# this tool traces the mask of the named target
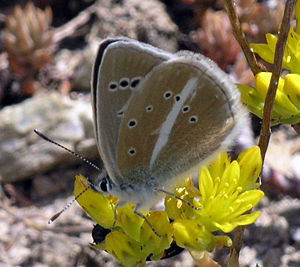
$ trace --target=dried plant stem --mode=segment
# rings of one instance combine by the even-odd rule
[[[263,162],[265,157],[271,133],[270,130],[273,106],[275,99],[278,83],[282,67],[285,46],[290,28],[290,23],[296,0],[287,0],[286,3],[277,44],[274,57],[274,61],[271,79],[265,102],[262,126],[259,142],[259,148],[260,146]],[[225,0],[225,6],[233,28],[233,32],[243,51],[254,75],[263,70],[257,63],[254,55],[251,51],[243,33],[236,13],[233,6],[232,0]],[[233,244],[229,261],[227,267],[239,267],[239,252],[243,243],[243,233],[245,227],[241,226],[236,229],[234,236]]]
[[[58,42],[65,38],[70,36],[78,31],[78,28],[86,24],[91,17],[92,14],[96,13],[97,9],[95,5],[96,4],[93,4],[78,14],[77,16],[67,23],[56,29],[54,36],[55,43],[56,42]]]
[[[240,45],[242,49],[248,63],[254,75],[262,71],[266,71],[268,69],[263,65],[258,63],[256,59],[255,54],[252,52],[246,39],[243,31],[242,31],[240,22],[236,12],[235,11],[234,7],[233,0],[225,0],[224,2],[225,8],[231,23],[233,33],[236,39]]]
[[[230,254],[229,260],[227,266],[230,267],[238,267],[239,265],[239,253],[243,244],[243,235],[245,227],[246,226],[240,226],[235,230],[234,234],[233,243]]]
[[[296,0],[287,0],[286,3],[283,17],[281,25],[278,39],[275,52],[273,68],[270,84],[268,90],[265,101],[263,117],[261,133],[260,132],[259,144],[263,161],[264,161],[265,156],[269,142],[271,131],[270,129],[271,123],[273,106],[275,99],[278,83],[280,75],[282,69],[282,65],[285,47],[290,27],[290,24]]]

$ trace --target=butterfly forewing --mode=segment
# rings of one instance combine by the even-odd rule
[[[124,180],[133,180],[135,185],[143,187],[148,179],[154,179],[159,187],[166,185],[173,184],[178,176],[198,166],[200,161],[205,164],[205,160],[210,159],[214,152],[226,147],[226,140],[229,135],[234,135],[239,119],[236,114],[240,114],[240,109],[242,109],[236,89],[221,70],[217,69],[212,71],[213,63],[202,57],[197,60],[190,53],[186,56],[173,59],[162,63],[153,69],[141,84],[141,90],[133,95],[130,101],[127,112],[121,125],[117,156],[117,163]]]
[[[93,108],[94,112],[95,130],[100,155],[112,180],[115,180],[118,175],[118,167],[116,164],[116,149],[118,142],[120,124],[126,112],[126,108],[130,97],[134,92],[139,90],[140,84],[144,77],[148,73],[157,65],[171,57],[172,55],[157,49],[151,48],[139,42],[124,38],[117,38],[115,39],[107,39],[100,45],[96,61],[93,72],[92,86]]]

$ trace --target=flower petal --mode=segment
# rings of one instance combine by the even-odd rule
[[[151,211],[147,216],[148,220],[154,228],[161,236],[160,238],[155,234],[146,221],[145,220],[143,224],[141,230],[141,243],[143,246],[143,250],[148,251],[148,254],[152,254],[151,259],[153,260],[157,260],[161,258],[164,252],[164,250],[169,248],[173,239],[172,238],[172,228],[168,217],[166,212],[162,211]]]
[[[267,44],[256,44],[252,43],[251,45],[250,43],[250,48],[262,58],[267,62],[269,63],[273,63],[274,61],[274,53]]]
[[[240,168],[240,177],[239,184],[243,189],[243,191],[253,189],[258,187],[257,180],[262,168],[262,160],[261,156],[260,149],[257,145],[253,147],[248,149],[242,152],[239,156],[237,160],[239,164]]]
[[[287,95],[288,97],[299,110],[300,108],[300,75],[298,74],[287,74],[285,77],[285,82],[283,90]]]
[[[122,206],[117,209],[117,218],[116,225],[121,227],[124,231],[127,234],[133,239],[137,241],[140,241],[140,233],[141,227],[144,221],[141,217],[134,213],[134,205],[125,205],[127,206]]]
[[[106,244],[106,248],[107,252],[111,254],[117,258],[124,266],[135,266],[139,263],[143,262],[145,263],[147,256],[148,255],[145,255],[141,249],[141,247],[140,243],[132,239],[127,235],[124,233],[117,231],[113,231],[107,235],[105,242]]]
[[[197,222],[192,220],[176,220],[173,224],[173,229],[174,237],[178,246],[189,249],[194,250],[200,251],[205,250],[209,251],[213,249],[215,245],[215,238],[210,232],[206,231],[204,227]]]
[[[75,197],[81,194],[85,190],[87,191],[78,198],[77,197],[77,201],[82,208],[93,218],[93,220],[105,228],[111,228],[115,220],[114,215],[114,207],[112,202],[105,196],[96,191],[91,188],[88,181],[84,176],[78,175],[75,180],[74,189],[74,193]]]
[[[214,185],[211,175],[207,167],[205,166],[201,168],[201,171],[199,175],[199,187],[201,195],[201,199],[202,203],[205,203],[211,196],[213,191]]]

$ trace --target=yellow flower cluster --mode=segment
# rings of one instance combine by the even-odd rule
[[[114,256],[125,266],[135,266],[139,264],[145,263],[146,259],[157,260],[163,256],[165,249],[170,247],[172,240],[172,231],[170,222],[166,212],[160,211],[142,212],[161,237],[159,237],[155,234],[145,220],[138,216],[134,212],[134,204],[123,206],[117,208],[117,217],[115,220],[114,210],[119,200],[112,196],[107,196],[99,193],[90,188],[80,197],[77,200],[81,207],[90,215],[93,220],[103,227],[109,229],[113,229],[103,238],[103,242],[93,245],[94,248],[106,251]],[[76,176],[74,191],[75,196],[79,195],[82,191],[89,187],[89,182],[84,176]]]
[[[195,207],[202,207],[197,210],[182,204],[180,200],[169,197],[166,197],[166,209],[170,218],[174,219],[173,228],[173,234],[177,244],[191,250],[212,250],[216,245],[221,246],[231,246],[231,239],[227,236],[222,236],[212,234],[219,230],[228,233],[238,226],[251,224],[259,217],[260,212],[244,214],[253,208],[261,199],[265,195],[262,191],[257,189],[259,185],[257,181],[262,165],[260,151],[258,147],[254,147],[242,153],[236,161],[230,162],[230,159],[226,153],[221,153],[215,161],[208,166],[202,167],[199,176],[199,193],[191,192],[191,180],[187,180],[184,186],[176,189],[176,195],[184,199],[193,197],[192,202]]]
[[[272,125],[283,123],[295,124],[300,122],[300,74],[287,74],[284,78],[280,78],[279,81],[274,104],[272,116]],[[261,118],[263,117],[264,103],[272,74],[269,72],[259,72],[255,77],[255,87],[248,86],[240,84],[238,86],[242,96],[242,100],[247,106],[252,113]]]
[[[231,246],[232,240],[226,235],[215,235],[216,231],[220,230],[226,233],[231,232],[236,226],[252,224],[258,217],[260,212],[248,213],[263,197],[263,192],[257,189],[259,185],[257,181],[262,165],[259,147],[254,147],[243,152],[236,161],[231,161],[226,153],[221,153],[216,160],[208,166],[202,167],[199,176],[199,187],[195,186],[190,178],[186,179],[183,185],[176,188],[174,193],[180,198],[189,202],[193,205],[188,205],[181,200],[168,195],[165,200],[166,211],[158,211],[142,212],[161,237],[157,236],[144,219],[134,214],[134,205],[129,204],[125,206],[118,207],[116,211],[117,216],[115,220],[115,209],[118,199],[112,196],[106,196],[99,193],[90,188],[81,196],[77,200],[84,210],[90,215],[92,219],[104,228],[110,229],[97,244],[93,244],[93,248],[104,250],[113,255],[125,266],[144,265],[147,259],[156,260],[161,258],[164,254],[165,250],[169,248],[172,242],[176,241],[178,246],[193,251],[210,251],[216,247]],[[89,186],[88,180],[82,176],[76,176],[74,194],[78,195]]]
[[[283,68],[290,72],[284,77],[280,78],[276,95],[272,117],[272,124],[275,125],[281,123],[295,124],[300,122],[300,22],[300,1],[297,1],[296,10],[297,23],[295,29],[291,26],[289,33],[285,49],[283,60]],[[271,72],[260,72],[255,77],[255,87],[246,86],[240,84],[238,87],[242,95],[242,101],[249,107],[250,111],[262,119],[265,99],[270,82],[271,76]],[[272,34],[268,33],[266,37],[267,44],[251,44],[251,49],[267,62],[273,64],[274,62],[275,50],[278,38]]]

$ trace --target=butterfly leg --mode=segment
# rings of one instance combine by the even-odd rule
[[[145,216],[141,213],[138,211],[139,205],[137,204],[134,209],[134,213],[140,217],[145,220],[145,221],[149,226],[154,233],[160,238],[162,238],[162,236],[158,233],[154,227],[149,221],[146,216]]]
[[[119,201],[116,205],[114,209],[114,222],[112,228],[114,228],[116,224],[117,220],[117,208],[127,203],[125,202],[127,201]]]

